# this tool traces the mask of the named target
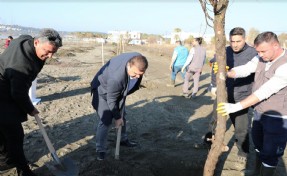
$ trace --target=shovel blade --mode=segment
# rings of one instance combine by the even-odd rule
[[[51,163],[51,165],[47,165],[47,166],[52,173],[56,176],[78,176],[79,173],[79,169],[78,168],[73,161],[70,158],[66,158],[61,161],[61,164],[52,165]]]

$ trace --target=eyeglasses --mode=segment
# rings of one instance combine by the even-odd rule
[[[50,41],[52,41],[57,43],[62,42],[60,41],[62,40],[57,37],[51,36],[46,38]]]

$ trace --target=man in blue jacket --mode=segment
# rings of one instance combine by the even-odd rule
[[[16,167],[17,169],[18,176],[35,176],[35,174],[31,171],[29,167],[23,151],[24,132],[21,123],[27,120],[27,114],[34,116],[40,112],[33,106],[29,96],[29,89],[33,81],[44,66],[46,59],[51,58],[53,54],[57,52],[58,48],[62,46],[62,40],[58,32],[52,29],[44,29],[34,38],[28,35],[22,35],[16,39],[12,40],[9,46],[0,56],[0,125],[0,173],[5,170]]]
[[[138,90],[143,76],[148,66],[148,62],[145,56],[144,56],[139,53],[134,52],[132,53],[125,53],[117,56],[113,58],[102,67],[95,76],[91,83],[92,93],[93,95],[92,104],[97,113],[100,118],[97,128],[96,135],[96,140],[97,160],[104,160],[107,148],[107,137],[109,128],[114,118],[116,128],[123,125],[122,130],[121,145],[129,147],[133,147],[138,144],[128,140],[126,132],[126,121],[124,115],[125,104],[126,96]]]

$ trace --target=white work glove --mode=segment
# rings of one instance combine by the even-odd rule
[[[217,109],[216,109],[218,113],[224,115],[222,116],[227,116],[228,114],[233,113],[239,111],[243,109],[242,104],[241,106],[240,102],[239,102],[235,104],[229,103],[219,103]]]

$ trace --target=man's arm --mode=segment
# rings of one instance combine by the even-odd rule
[[[259,57],[257,56],[256,55],[253,59],[244,65],[238,66],[233,68],[227,72],[227,77],[232,78],[241,78],[249,76],[250,74],[255,72],[257,67],[257,65],[259,61]]]
[[[184,72],[184,71],[186,67],[186,66],[190,64],[193,58],[194,54],[194,48],[191,48],[186,61],[184,65],[185,66],[183,66],[181,71]]]
[[[176,59],[178,54],[177,51],[174,51],[173,54],[169,68],[171,71],[173,67],[173,65]]]
[[[259,99],[261,101],[268,98],[272,95],[278,92],[287,86],[287,76],[286,72],[287,68],[287,63],[285,63],[277,68],[273,76],[266,82],[257,90],[254,93]]]
[[[272,78],[271,78],[252,94],[243,100],[235,104],[227,103],[220,103],[218,107],[218,112],[224,114],[222,115],[227,115],[227,114],[236,112],[249,107],[263,100],[268,98],[272,95],[275,94],[287,86],[287,77],[285,71],[287,68],[287,63],[286,63],[277,68]]]
[[[263,100],[268,98],[272,95],[278,93],[279,91],[287,86],[287,77],[286,73],[287,67],[287,63],[286,63],[277,68],[274,75],[265,83],[257,90],[252,94],[240,102],[241,105],[243,109],[247,108]]]
[[[244,100],[240,101],[240,103],[242,107],[242,109],[244,109],[252,106],[261,101],[259,99],[255,94],[252,94],[250,95],[246,98]]]
[[[109,79],[107,82],[107,103],[113,115],[113,118],[118,119],[122,118],[121,117],[120,109],[119,104],[119,99],[121,95],[122,90],[123,92],[123,88],[122,86],[118,81],[113,79]]]
[[[32,115],[34,114],[35,108],[32,103],[31,101],[28,93],[31,85],[31,83],[28,76],[27,75],[23,73],[10,68],[5,70],[5,78],[6,76],[7,80],[10,80],[11,95],[13,99],[27,114]]]

